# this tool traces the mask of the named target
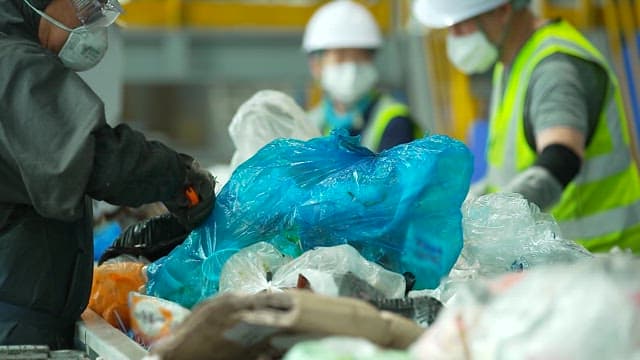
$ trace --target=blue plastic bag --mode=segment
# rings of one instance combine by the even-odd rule
[[[468,191],[472,169],[472,155],[464,144],[444,136],[431,136],[376,154],[358,145],[359,139],[337,130],[331,136],[304,141],[280,139],[270,143],[238,168],[217,197],[215,210],[207,221],[191,233],[184,243],[167,256],[151,264],[148,269],[147,293],[174,301],[189,307],[216,292],[221,269],[227,259],[242,248],[261,241],[269,242],[285,254],[294,257],[317,246],[331,246],[347,243],[358,249],[364,257],[398,273],[411,272],[416,276],[416,289],[433,288],[439,284],[440,278],[450,271],[462,248],[461,205]]]
[[[95,228],[93,232],[94,236],[94,261],[98,261],[107,248],[112,245],[115,240],[122,232],[122,228],[117,221],[110,221]]]

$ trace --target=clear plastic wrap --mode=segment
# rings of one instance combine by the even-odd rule
[[[457,294],[439,316],[435,323],[410,350],[416,359],[443,360],[448,359],[578,359],[582,360],[617,359],[630,359],[640,351],[639,335],[640,331],[640,259],[624,254],[613,254],[597,258],[582,260],[575,263],[536,268],[526,272],[515,274],[508,274],[493,280],[473,281],[458,289]]]
[[[562,238],[559,227],[551,215],[541,212],[535,204],[530,203],[518,193],[497,193],[482,196],[466,203],[463,208],[463,227],[465,244],[461,254],[462,261],[455,266],[460,270],[474,266],[479,275],[489,276],[502,274],[511,271],[519,271],[540,265],[572,262],[593,256],[584,248],[575,242]]]
[[[148,270],[149,281],[147,289],[149,294],[172,300],[189,307],[206,297],[216,293],[221,269],[229,257],[241,249],[261,241],[268,242],[288,256],[297,257],[304,251],[322,246],[351,245],[367,259],[398,273],[412,272],[416,277],[416,289],[436,287],[442,276],[447,274],[458,257],[462,247],[461,206],[469,187],[472,163],[471,154],[464,144],[444,136],[431,136],[376,154],[358,145],[358,138],[348,136],[345,131],[335,131],[331,136],[304,141],[282,139],[270,143],[236,169],[230,180],[217,197],[216,206],[210,218],[169,255],[151,264]]]
[[[530,203],[518,193],[494,193],[466,201],[463,207],[464,246],[461,255],[448,275],[436,290],[424,290],[408,294],[432,296],[446,304],[456,295],[458,288],[463,287],[469,280],[494,277],[507,273],[516,273],[541,266],[568,263],[593,257],[593,255],[580,245],[572,241],[562,238],[559,227],[551,215],[541,212],[535,204]]]

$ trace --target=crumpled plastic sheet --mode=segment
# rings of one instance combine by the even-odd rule
[[[416,360],[497,359],[577,359],[583,360],[616,359],[633,359],[640,355],[640,344],[638,336],[640,332],[640,259],[629,254],[609,254],[568,264],[562,264],[536,268],[526,272],[507,274],[489,281],[485,279],[468,282],[460,288],[436,321],[411,348],[411,352]]]
[[[475,265],[479,275],[489,276],[525,270],[536,266],[570,262],[592,257],[591,253],[576,242],[562,238],[560,229],[554,218],[549,214],[541,212],[536,205],[527,201],[522,195],[514,193],[496,193],[482,196],[474,201],[468,202],[463,206],[463,227],[465,244],[460,257],[469,265]]]
[[[461,255],[450,272],[437,289],[412,292],[408,295],[425,295],[434,297],[446,304],[456,295],[457,289],[470,280],[481,278],[489,278],[508,273],[516,273],[547,265],[569,263],[594,257],[591,253],[576,242],[562,238],[559,226],[551,215],[540,211],[536,205],[527,201],[522,195],[514,193],[493,193],[465,202],[462,209],[463,217],[464,246]]]
[[[346,131],[334,131],[331,136],[304,141],[284,139],[273,141],[237,168],[229,182],[219,194],[212,215],[169,255],[151,264],[148,269],[147,294],[169,299],[188,307],[217,292],[220,273],[225,262],[240,249],[261,241],[268,242],[288,256],[297,257],[305,251],[319,246],[352,245],[367,259],[398,273],[412,272],[416,277],[415,288],[434,288],[452,267],[462,249],[461,206],[468,190],[472,168],[472,155],[463,143],[441,135],[431,136],[398,146],[378,154],[358,145],[358,137],[349,137]]]
[[[300,274],[308,279],[313,291],[325,295],[340,296],[334,276],[351,273],[373,287],[385,298],[399,298],[404,296],[405,286],[405,280],[402,275],[389,271],[380,266],[365,259],[352,247],[348,245],[340,245],[332,247],[320,247],[306,252],[294,260],[282,254],[274,247],[268,243],[260,242],[239,251],[226,262],[222,270],[219,285],[220,293],[234,291],[252,294],[267,290],[278,290],[296,287]]]

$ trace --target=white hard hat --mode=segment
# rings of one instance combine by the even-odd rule
[[[383,42],[380,30],[374,18],[365,6],[350,0],[337,0],[324,5],[316,11],[306,26],[303,43],[303,47],[306,52],[311,52],[319,50],[344,48],[375,49],[379,48]]]
[[[443,28],[451,26],[498,7],[509,2],[511,0],[416,0],[413,5],[413,11],[416,18],[425,25],[432,28]]]

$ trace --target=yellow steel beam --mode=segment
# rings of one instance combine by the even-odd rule
[[[182,0],[165,0],[165,4],[164,8],[166,13],[168,14],[167,19],[167,25],[170,27],[179,27],[182,22]]]
[[[604,17],[607,35],[612,54],[616,68],[622,61],[622,45],[620,35],[621,32],[618,20],[617,8],[613,0],[603,0]]]
[[[137,0],[123,4],[124,12],[118,19],[118,24],[126,26],[174,26],[177,20],[181,24],[180,8],[175,10],[175,1]]]
[[[451,66],[450,69],[450,79],[451,83],[449,96],[453,123],[451,127],[451,136],[465,142],[470,127],[473,121],[477,119],[478,115],[478,110],[477,101],[471,92],[470,80],[469,77],[463,74]]]
[[[290,28],[303,29],[309,19],[317,8],[327,1],[319,1],[309,5],[291,5],[280,3],[257,4],[238,1],[177,0],[131,0],[124,5],[125,13],[121,17],[122,22],[129,25],[152,26],[174,26],[178,25],[202,27],[245,28]],[[392,20],[392,0],[384,0],[370,1],[358,0],[370,10],[384,32],[391,28]]]
[[[446,40],[447,30],[432,30],[425,38],[425,48],[428,52],[426,65],[429,75],[431,92],[434,97],[435,117],[435,127],[434,132],[447,134],[460,140],[465,140],[471,123],[478,117],[479,112],[478,101],[471,91],[470,78],[457,70],[449,61],[446,54]]]
[[[633,7],[630,0],[618,0],[619,13],[622,27],[622,32],[629,56],[632,72],[631,76],[634,82],[638,82],[640,79],[640,59],[636,37],[636,19],[634,19]]]
[[[629,81],[636,89],[636,99],[632,98],[629,92],[629,100],[631,104],[639,105],[640,103],[637,92],[640,85],[640,57],[636,37],[636,21],[634,18],[633,8],[630,0],[618,0],[618,4],[620,19],[622,26],[622,31],[630,65],[630,72],[628,73]],[[636,151],[637,151],[637,142],[636,121],[640,120],[635,118],[635,112],[628,113],[630,131],[630,135]]]
[[[628,127],[633,155],[636,165],[640,164],[640,156],[638,153],[637,136],[631,103],[631,99],[629,89],[629,84],[624,65],[622,38],[621,36],[622,32],[621,24],[618,4],[613,0],[603,0],[603,6],[605,25],[613,60],[614,69],[618,75],[620,88],[622,93],[628,121]]]
[[[478,101],[471,91],[470,78],[455,69],[446,56],[446,38],[447,30],[431,30],[425,39],[425,48],[427,52],[427,61],[425,65],[429,74],[431,93],[434,98],[434,107],[435,127],[434,132],[443,133],[464,141],[472,121],[478,117]]]
[[[449,125],[451,122],[451,105],[449,101],[449,85],[448,77],[449,71],[445,49],[446,30],[432,30],[425,38],[426,61],[425,65],[429,74],[429,85],[431,89],[431,93],[434,98],[434,127],[433,132],[437,133],[450,134],[450,129]]]

